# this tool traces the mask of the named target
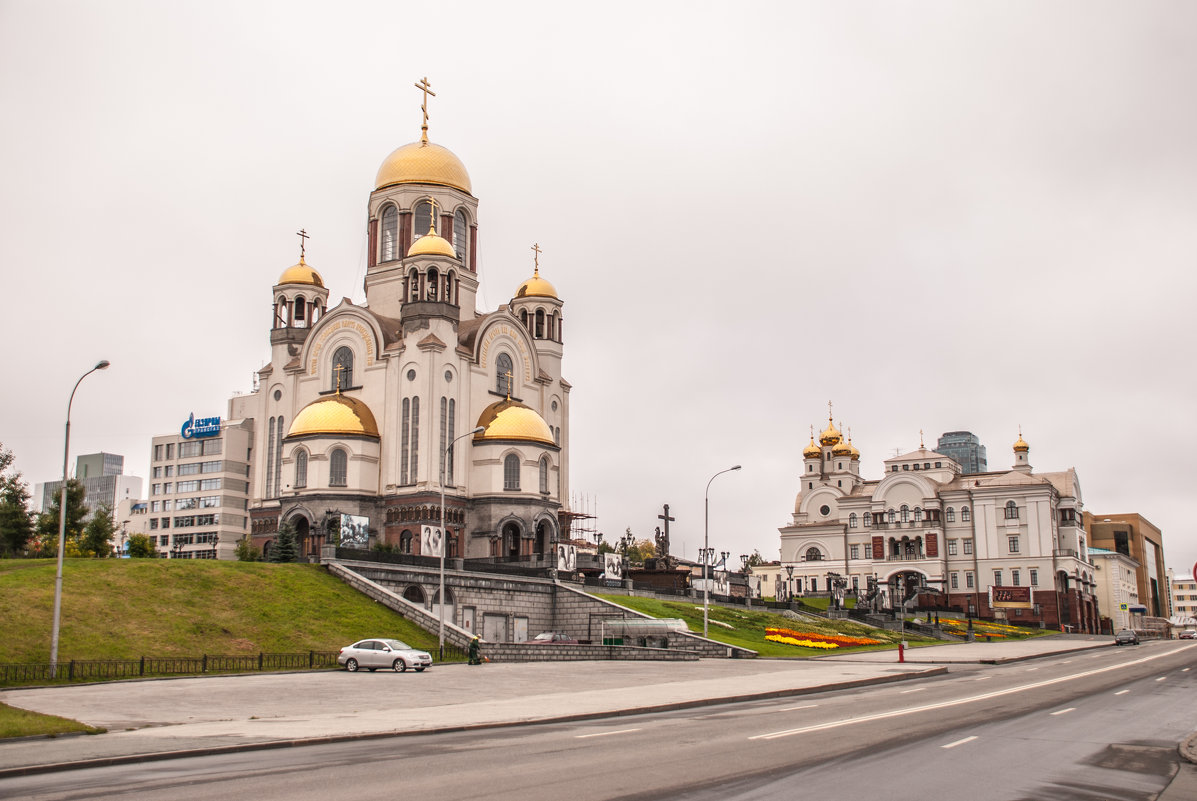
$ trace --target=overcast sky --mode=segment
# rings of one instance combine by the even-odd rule
[[[565,303],[565,376],[572,384],[572,485],[607,536],[651,536],[662,503],[672,504],[675,553],[694,559],[702,542],[704,486],[719,469],[744,465],[711,485],[711,544],[718,550],[778,558],[778,528],[790,521],[810,425],[825,426],[829,399],[860,450],[865,477],[880,478],[883,459],[960,428],[981,436],[993,470],[1009,467],[1020,424],[1036,471],[1078,470],[1085,508],[1099,514],[1138,511],[1163,529],[1168,565],[1187,574],[1197,557],[1192,512],[1197,278],[1197,6],[1189,2],[565,3],[63,2],[0,0],[0,266],[4,279],[0,437],[31,484],[59,475],[66,403],[75,379],[101,358],[113,364],[81,385],[72,414],[72,455],[103,450],[125,455],[128,473],[147,475],[151,437],[175,431],[188,414],[216,416],[267,360],[273,282],[297,257],[297,229],[309,231],[308,258],[331,288],[330,307],[344,296],[364,302],[367,200],[378,165],[396,147],[419,138],[421,76],[432,82],[430,136],[464,160],[479,201],[480,274],[485,311],[504,303],[532,270],[531,243]]]

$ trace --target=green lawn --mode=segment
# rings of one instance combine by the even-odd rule
[[[142,656],[184,656],[256,654],[260,652],[333,651],[364,636],[391,636],[423,648],[436,648],[436,637],[349,587],[317,565],[145,559],[67,559],[64,568],[59,661],[98,659],[133,659]],[[0,663],[48,662],[49,658],[55,571],[54,560],[0,560]]]
[[[0,703],[0,739],[44,735],[56,735],[77,732],[91,734],[104,733],[105,729],[92,727],[69,719],[22,710]]]
[[[794,631],[828,635],[843,635],[869,638],[882,641],[880,645],[853,646],[852,651],[881,650],[895,647],[900,639],[899,633],[869,627],[852,621],[792,620],[779,614],[753,609],[732,608],[712,605],[709,609],[709,639],[754,650],[762,656],[805,657],[829,653],[827,650],[790,645],[766,640],[766,627],[780,627]],[[597,597],[657,618],[682,618],[693,632],[701,634],[703,626],[702,605],[690,601],[665,601],[657,599],[604,594]],[[906,640],[911,645],[925,645],[941,642],[908,634]],[[850,649],[836,648],[833,653]]]

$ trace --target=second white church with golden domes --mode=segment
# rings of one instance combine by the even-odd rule
[[[478,289],[477,204],[465,166],[451,151],[428,141],[426,113],[421,139],[391,152],[379,169],[368,203],[369,250],[363,307],[346,298],[330,309],[323,277],[304,260],[284,271],[272,293],[271,361],[259,371],[256,391],[230,399],[229,418],[254,420],[250,510],[254,543],[270,551],[281,521],[295,525],[303,555],[315,555],[330,539],[330,526],[345,513],[368,518],[369,543],[418,555],[422,525],[439,526],[442,469],[445,475],[447,557],[524,557],[552,553],[568,498],[569,384],[562,376],[563,304],[551,283],[540,277],[537,251],[533,274],[500,309],[481,313],[474,308]]]

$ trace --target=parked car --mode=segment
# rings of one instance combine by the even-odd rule
[[[1179,639],[1197,639],[1197,630],[1190,629],[1182,631],[1179,635]]]
[[[578,640],[566,634],[559,632],[545,632],[535,636],[530,642],[532,644],[562,644],[573,645],[580,644]]]
[[[432,659],[429,653],[412,647],[405,643],[396,639],[378,638],[362,640],[340,649],[337,659],[338,663],[345,666],[348,671],[354,672],[361,668],[365,668],[372,672],[380,668],[389,668],[401,673],[411,667],[420,672],[432,666]]]
[[[1114,645],[1119,646],[1128,644],[1135,645],[1140,644],[1140,640],[1137,634],[1133,630],[1127,629],[1123,629],[1115,635]]]

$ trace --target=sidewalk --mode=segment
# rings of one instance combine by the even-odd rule
[[[958,644],[914,649],[900,665],[894,651],[848,654],[805,660],[701,660],[697,662],[567,662],[438,666],[422,674],[319,672],[225,676],[116,682],[78,686],[0,691],[0,701],[16,707],[67,717],[109,729],[101,735],[0,742],[0,776],[236,750],[252,750],[308,743],[602,717],[824,691],[831,689],[896,681],[944,673],[946,663],[1009,661],[1110,645],[1108,639],[1073,635],[1015,642]]]

